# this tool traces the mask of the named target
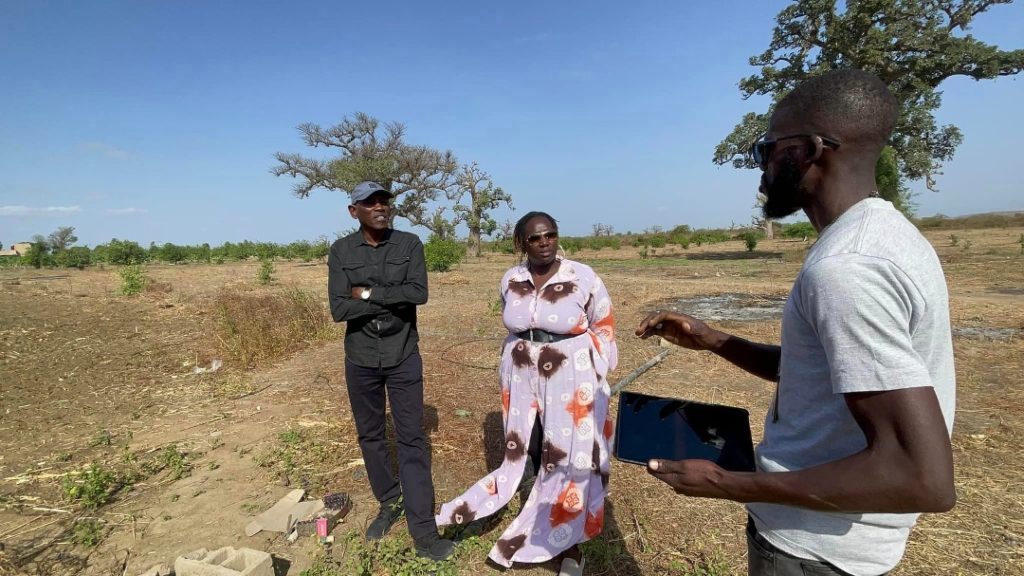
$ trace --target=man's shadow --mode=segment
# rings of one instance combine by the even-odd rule
[[[614,503],[610,499],[606,499],[604,525],[601,535],[582,545],[586,556],[585,574],[606,573],[614,568],[614,573],[623,576],[640,576],[642,573],[635,559],[629,551],[624,540],[624,533],[616,516]],[[501,412],[496,411],[487,414],[483,424],[483,449],[488,470],[493,470],[501,466],[505,453],[505,442],[504,425]],[[557,572],[559,567],[552,562],[550,566]],[[611,477],[609,485],[614,485],[615,478]],[[626,521],[625,526],[630,526],[630,522]],[[531,437],[531,445],[535,439]],[[531,436],[536,435],[536,429]]]

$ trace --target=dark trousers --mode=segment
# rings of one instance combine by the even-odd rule
[[[746,534],[748,546],[748,576],[851,576],[847,573],[828,563],[814,560],[800,558],[789,554],[779,549],[758,533],[754,520],[748,517]]]
[[[527,451],[530,467],[534,476],[537,476],[542,463],[543,453],[543,429],[539,413],[535,419],[535,421]]]
[[[433,514],[434,494],[431,473],[430,456],[423,427],[423,393],[422,360],[417,350],[398,365],[390,368],[369,368],[358,366],[346,360],[346,380],[360,447],[372,490],[379,503],[403,496],[409,532],[416,539],[438,532]],[[389,400],[396,438],[398,462],[398,479],[393,474],[385,431],[386,405]]]

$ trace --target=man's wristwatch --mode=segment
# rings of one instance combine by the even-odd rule
[[[371,292],[371,288],[363,288],[363,289],[360,295],[361,299],[365,301],[368,301],[370,297]]]

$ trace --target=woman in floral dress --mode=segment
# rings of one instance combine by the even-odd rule
[[[536,419],[540,419],[543,441],[539,474],[523,509],[490,551],[489,558],[508,568],[513,562],[538,563],[562,556],[561,574],[574,575],[582,573],[583,557],[577,545],[599,534],[602,529],[613,423],[608,412],[610,390],[606,376],[618,363],[611,303],[604,283],[589,266],[559,256],[557,221],[543,212],[530,212],[517,222],[513,239],[518,253],[526,255],[526,261],[507,270],[500,284],[504,324],[510,332],[504,343],[499,371],[505,435],[505,454],[503,463],[456,499],[443,505],[436,518],[438,526],[468,523],[492,514],[504,507],[515,493],[527,463],[527,450]]]

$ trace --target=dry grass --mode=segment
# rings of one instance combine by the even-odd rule
[[[291,288],[281,291],[244,291],[237,289],[225,289],[213,300],[218,319],[218,337],[220,345],[226,354],[244,367],[251,368],[264,365],[297,350],[312,341],[335,334],[333,323],[326,312],[323,302],[311,293],[298,288]]]
[[[131,435],[146,446],[166,442],[169,435],[197,433],[201,444],[215,425],[239,451],[219,460],[259,491],[262,508],[272,503],[283,472],[292,484],[352,493],[358,502],[349,530],[360,529],[359,513],[372,514],[372,499],[358,465],[359,452],[344,386],[340,332],[326,316],[326,267],[281,263],[276,274],[278,284],[296,289],[254,288],[255,262],[215,266],[148,266],[147,275],[173,289],[136,299],[119,296],[117,278],[110,270],[69,271],[70,280],[3,283],[10,299],[24,304],[0,310],[0,478],[35,476],[28,484],[0,483],[0,532],[32,519],[31,506],[61,507],[47,474],[61,474],[95,458],[111,457]],[[1019,471],[1024,451],[1024,337],[998,341],[961,337],[955,339],[959,397],[953,442],[959,503],[952,513],[922,516],[895,575],[1024,575],[1024,478]],[[514,261],[510,255],[471,258],[448,274],[431,274],[429,303],[420,309],[419,323],[424,360],[426,419],[438,502],[451,498],[485,473],[500,453],[500,412],[495,371],[504,330],[491,309],[498,277]],[[637,466],[613,462],[606,533],[587,548],[589,575],[689,574],[715,563],[714,575],[744,572],[743,507],[733,503],[678,497]],[[657,353],[657,347],[630,334],[644,313],[680,297],[729,292],[768,297],[787,293],[808,245],[797,241],[762,241],[751,256],[740,242],[659,250],[656,258],[640,260],[635,249],[583,251],[572,257],[594,266],[608,285],[616,306],[620,363],[613,382]],[[950,288],[953,326],[1024,329],[1024,261],[1015,242],[1024,229],[958,230],[955,247],[947,230],[926,232],[942,259]],[[710,355],[678,350],[632,385],[634,390],[742,406],[751,411],[754,436],[759,438],[773,388]],[[220,484],[206,483],[213,505],[194,511],[203,522],[183,516],[199,533],[212,521],[217,534],[234,533],[245,524],[220,510],[237,496],[218,492]],[[187,548],[172,541],[185,528],[134,541],[130,526],[119,530],[134,547],[130,574],[150,567],[133,564],[155,550],[165,562]],[[514,515],[510,512],[460,557],[460,574],[497,574],[484,563],[485,551]],[[723,328],[758,341],[778,341],[780,325],[775,321],[724,324]],[[31,573],[78,573],[75,552],[57,539],[52,563],[25,570]],[[90,553],[88,574],[99,574],[124,558],[124,549],[102,544]],[[228,350],[235,366],[258,365],[258,370],[192,374]],[[294,559],[293,573],[305,568],[295,547],[266,538],[264,548]],[[151,521],[160,521],[169,496],[156,487],[153,508],[140,508]],[[44,530],[26,536],[24,542],[6,541],[10,557],[44,540]],[[99,429],[111,431],[114,447],[88,447]],[[280,453],[276,462],[292,466],[258,468],[253,456]],[[511,574],[551,574],[549,568],[516,568]],[[19,275],[0,270],[0,282]],[[210,543],[190,540],[188,550]],[[391,537],[405,542],[403,529]]]

